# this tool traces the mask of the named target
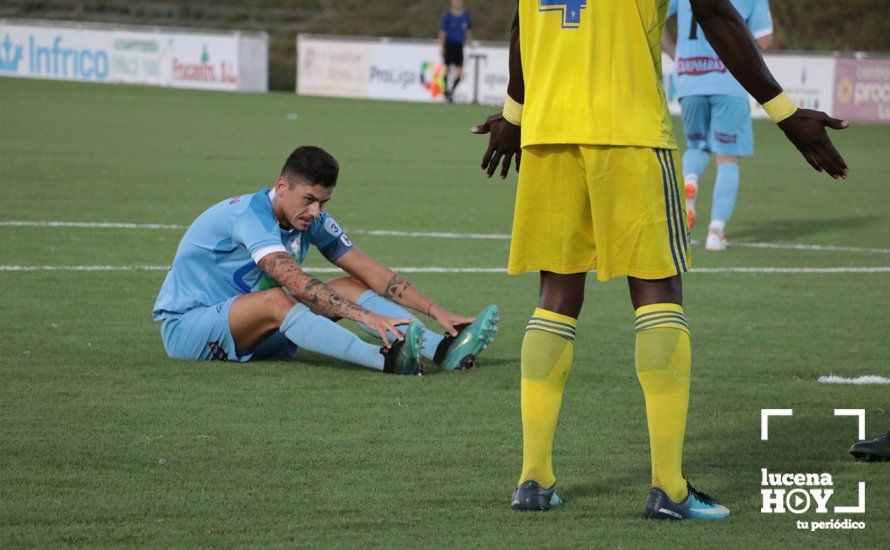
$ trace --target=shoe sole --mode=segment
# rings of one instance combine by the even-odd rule
[[[521,512],[543,512],[551,510],[552,508],[561,506],[565,503],[561,498],[554,494],[551,498],[544,495],[536,495],[523,501],[519,501],[515,500],[511,502],[511,509]]]
[[[499,328],[499,310],[497,306],[492,305],[483,310],[477,318],[465,331],[472,336],[470,340],[459,344],[454,350],[450,349],[442,363],[443,370],[468,370],[475,367],[476,356],[490,346]],[[482,326],[473,327],[478,321]]]
[[[415,364],[417,374],[423,374],[424,370],[421,360],[420,350],[422,346],[424,338],[423,331],[420,324],[415,321],[409,325],[404,335],[405,339],[404,343],[399,351],[401,361]]]
[[[856,460],[864,462],[886,462],[890,461],[890,457],[876,455],[869,453],[855,452],[851,452],[851,454]]]

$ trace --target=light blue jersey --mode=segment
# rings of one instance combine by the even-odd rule
[[[183,237],[154,307],[153,316],[156,321],[177,317],[195,308],[217,306],[238,295],[278,285],[262,272],[257,263],[262,257],[275,252],[289,252],[298,263],[303,263],[311,243],[330,261],[335,261],[351,248],[352,244],[335,220],[324,211],[306,231],[286,230],[281,228],[273,213],[274,190],[263,189],[258,192],[228,199],[209,208],[194,221]]]
[[[747,98],[747,93],[728,71],[706,39],[701,29],[694,21],[689,0],[669,0],[668,16],[677,15],[677,30],[678,34],[675,57],[675,84],[678,98],[697,95],[727,95]],[[753,37],[759,38],[773,34],[773,25],[768,0],[732,0],[733,5],[747,23]]]

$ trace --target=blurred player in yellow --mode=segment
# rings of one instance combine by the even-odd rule
[[[676,146],[662,86],[660,43],[668,0],[519,0],[511,34],[508,94],[504,108],[471,131],[491,136],[481,165],[486,174],[506,176],[513,160],[520,171],[508,272],[541,271],[540,301],[526,329],[521,351],[523,446],[523,469],[511,505],[516,510],[545,510],[563,502],[556,494],[551,449],[565,382],[571,369],[576,321],[581,310],[587,271],[596,270],[599,281],[626,275],[635,314],[636,372],[645,397],[651,450],[652,482],[643,517],[655,519],[727,518],[730,510],[688,485],[682,471],[682,453],[689,397],[691,362],[690,332],[682,304],[681,274],[690,267],[683,189],[677,176]],[[846,166],[828,138],[824,127],[843,128],[847,124],[817,111],[796,108],[766,68],[746,25],[728,0],[691,0],[694,18],[730,72],[759,101],[812,166],[835,177],[846,176]]]

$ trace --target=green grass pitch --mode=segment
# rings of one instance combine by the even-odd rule
[[[687,313],[693,328],[694,380],[685,454],[688,479],[730,506],[734,517],[722,523],[651,524],[639,519],[648,489],[649,459],[643,400],[633,369],[632,315],[624,282],[590,283],[555,446],[555,465],[566,507],[544,515],[520,515],[507,508],[521,465],[519,350],[522,330],[536,302],[537,277],[498,274],[412,274],[407,278],[449,308],[470,314],[493,302],[502,306],[503,329],[475,371],[397,378],[305,355],[299,361],[240,364],[176,362],[167,358],[150,314],[164,271],[10,271],[9,266],[164,266],[171,260],[183,230],[0,226],[0,546],[151,546],[644,547],[880,546],[890,533],[890,464],[859,464],[846,453],[856,434],[856,419],[832,417],[834,408],[866,408],[869,437],[890,429],[890,386],[841,386],[816,383],[821,374],[890,376],[890,272],[845,269],[890,267],[889,126],[858,125],[834,136],[852,170],[847,182],[814,173],[770,123],[756,121],[757,156],[744,163],[739,205],[727,235],[737,243],[824,245],[829,249],[737,247],[717,255],[693,248],[693,263],[700,268],[846,268],[829,273],[698,272],[685,277]],[[343,167],[330,209],[360,247],[391,266],[504,267],[508,241],[363,235],[368,230],[509,233],[516,180],[484,180],[477,169],[485,143],[467,131],[489,108],[303,98],[288,94],[246,95],[0,79],[0,221],[120,222],[185,225],[216,200],[269,185],[293,146],[316,143],[332,151]],[[866,530],[810,533],[796,529],[794,521],[824,519],[814,514],[761,515],[760,468],[776,472],[829,472],[835,477],[833,504],[855,505],[857,481],[867,482]],[[794,408],[794,418],[773,420],[769,442],[760,441],[760,408]],[[706,176],[700,212],[708,213],[713,164]],[[324,265],[316,251],[308,266]],[[693,236],[703,241],[704,221]]]

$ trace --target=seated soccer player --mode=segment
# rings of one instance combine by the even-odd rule
[[[457,315],[436,304],[397,274],[356,248],[335,220],[323,211],[336,183],[340,167],[334,158],[319,147],[304,146],[292,151],[273,188],[224,200],[208,209],[193,222],[182,239],[154,307],[154,320],[162,322],[161,330],[164,347],[171,358],[242,361],[265,357],[293,357],[299,348],[370,368],[396,374],[417,374],[423,371],[421,357],[432,361],[447,370],[473,367],[477,355],[491,343],[499,324],[498,306],[488,306],[475,318]],[[311,244],[329,261],[343,269],[349,276],[324,282],[306,273],[301,267]],[[360,328],[381,340],[384,346],[370,344],[335,322],[345,318],[357,322]],[[444,337],[427,329],[404,308],[425,313],[445,329]]]

